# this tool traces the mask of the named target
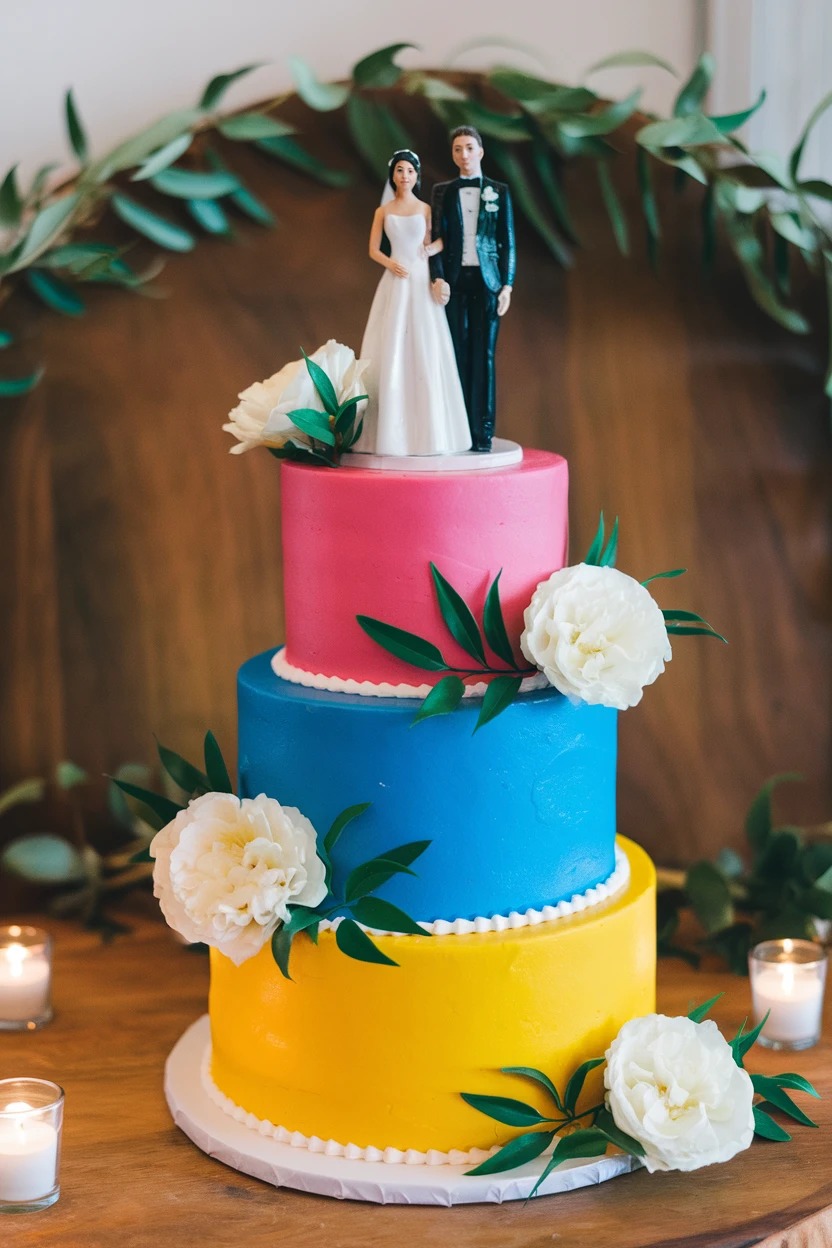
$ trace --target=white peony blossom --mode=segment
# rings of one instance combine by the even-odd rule
[[[639,703],[644,687],[656,681],[672,653],[662,612],[646,587],[613,567],[581,564],[554,573],[538,586],[525,613],[521,646],[524,656],[542,670],[551,684],[572,699],[624,710]]]
[[[688,1018],[652,1014],[626,1023],[607,1051],[605,1074],[607,1104],[619,1129],[638,1140],[645,1147],[644,1163],[648,1170],[690,1170],[728,1160],[751,1145],[754,1133],[753,1088],[749,1074],[735,1063],[730,1046],[712,1020],[696,1023]]]
[[[323,411],[324,407],[315,387],[305,361],[301,359],[288,364],[272,377],[254,384],[240,394],[241,403],[229,414],[229,422],[223,426],[224,431],[234,434],[239,440],[232,453],[241,453],[260,445],[282,447],[290,438],[302,445],[310,445],[310,437],[291,423],[288,413],[304,408]],[[309,357],[322,367],[332,382],[339,404],[363,393],[361,381],[369,361],[357,359],[351,349],[331,339]]]
[[[188,941],[208,943],[224,952],[237,966],[253,955],[270,939],[279,922],[289,919],[288,902],[315,907],[326,896],[325,868],[316,851],[316,832],[310,821],[295,808],[285,807],[263,794],[254,799],[240,799],[232,794],[208,793],[190,802],[152,841],[149,852],[154,859],[154,890],[168,924]]]

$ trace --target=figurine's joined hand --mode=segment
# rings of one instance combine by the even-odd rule
[[[389,268],[394,275],[399,278],[409,278],[409,270],[399,263],[395,261],[391,261]]]
[[[449,284],[443,278],[436,278],[431,285],[431,290],[434,300],[443,307],[449,302],[451,291]]]
[[[498,295],[497,308],[498,317],[503,317],[509,309],[511,300],[512,287],[507,285],[500,290]]]

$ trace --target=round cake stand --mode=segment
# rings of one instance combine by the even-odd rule
[[[540,1172],[540,1162],[528,1164],[505,1175],[465,1176],[466,1166],[436,1166],[397,1164],[331,1157],[276,1141],[231,1118],[210,1099],[201,1082],[202,1058],[211,1033],[207,1014],[194,1023],[177,1042],[166,1063],[165,1094],[174,1121],[201,1150],[232,1168],[277,1186],[340,1198],[380,1203],[442,1205],[507,1201],[527,1198]],[[639,1163],[629,1156],[617,1155],[591,1159],[567,1161],[551,1173],[539,1191],[539,1196],[559,1193],[602,1182],[635,1169]]]
[[[506,439],[494,438],[489,452],[469,451],[443,455],[402,456],[380,455],[357,452],[348,452],[342,455],[340,463],[344,467],[403,472],[445,472],[480,471],[505,467],[522,462],[523,452],[519,444]]]

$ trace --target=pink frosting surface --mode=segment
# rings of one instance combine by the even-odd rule
[[[282,526],[287,660],[313,673],[378,683],[435,683],[442,674],[421,671],[387,653],[364,633],[354,618],[362,613],[434,641],[450,665],[469,668],[475,665],[448,633],[437,605],[429,565],[432,560],[480,619],[489,584],[501,569],[500,592],[507,630],[518,656],[523,613],[537,584],[566,563],[568,536],[568,467],[564,458],[552,453],[528,449],[521,464],[507,468],[473,473],[395,473],[349,468],[325,469],[282,461]]]

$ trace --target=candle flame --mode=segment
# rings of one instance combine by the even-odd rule
[[[783,942],[783,951],[788,954],[792,954],[794,947],[794,941],[790,938],[786,938]]]
[[[7,961],[9,963],[10,973],[12,978],[22,977],[22,968],[24,960],[28,957],[28,953],[24,946],[17,944],[13,944],[8,946],[5,952]]]

